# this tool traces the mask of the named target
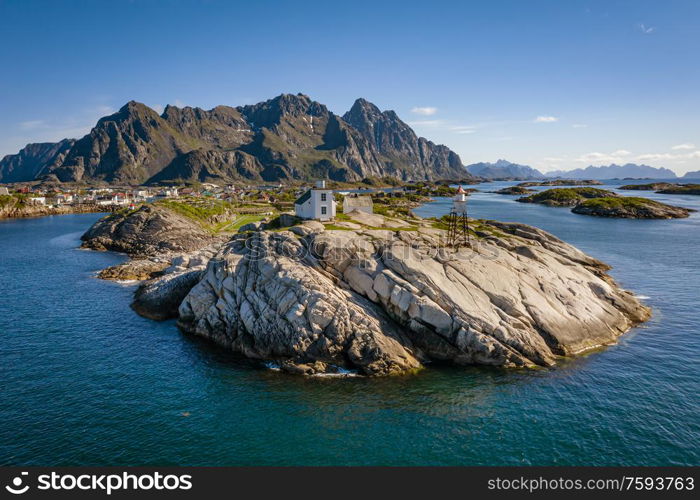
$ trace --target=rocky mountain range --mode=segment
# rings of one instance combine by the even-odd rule
[[[695,171],[687,172],[683,177],[683,179],[700,179],[700,169],[699,171]]]
[[[613,164],[606,166],[590,166],[569,171],[561,170],[552,171],[547,173],[547,177],[562,177],[570,179],[594,179],[599,180],[619,178],[621,179],[628,178],[674,179],[676,178],[676,174],[672,170],[665,168],[657,168],[646,165],[641,165],[629,163],[624,165],[619,165]]]
[[[78,140],[64,140],[58,143],[30,144],[17,154],[4,157],[0,162],[0,182],[50,180],[63,182],[156,183],[187,181],[276,181],[292,179],[305,180],[324,178],[342,181],[355,181],[371,176],[389,176],[403,180],[463,179],[467,176],[459,156],[448,148],[420,137],[392,111],[382,111],[365,99],[357,99],[351,109],[341,117],[329,111],[327,107],[302,94],[283,94],[268,101],[239,107],[218,106],[210,110],[188,107],[167,106],[161,115],[142,103],[131,101],[114,114],[101,118],[89,134]]]
[[[56,143],[33,143],[26,146],[16,154],[5,156],[0,162],[0,182],[6,183],[27,181],[39,178],[46,170],[46,166],[62,162],[66,154],[76,142],[71,139],[65,139]]]
[[[503,159],[500,159],[494,163],[482,162],[473,164],[466,166],[467,171],[472,175],[488,179],[513,179],[520,180],[541,179],[546,176],[539,171],[529,166],[516,164]]]

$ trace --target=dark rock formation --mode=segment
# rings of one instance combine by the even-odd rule
[[[214,237],[202,228],[196,221],[157,205],[144,205],[137,210],[120,212],[108,216],[95,223],[82,237],[83,247],[98,250],[109,250],[123,252],[131,256],[158,256],[169,253],[190,252],[213,243]]]

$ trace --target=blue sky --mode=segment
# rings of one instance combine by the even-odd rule
[[[384,109],[393,109],[421,135],[452,148],[468,163],[505,158],[546,170],[630,161],[671,168],[680,173],[700,168],[700,0],[643,1],[515,1],[414,2],[369,1],[337,2],[291,1],[60,1],[0,0],[0,155],[14,153],[26,143],[85,135],[98,119],[133,99],[158,109],[167,103],[210,108],[219,104],[236,105],[257,102],[285,92],[304,92],[340,115],[362,96]]]

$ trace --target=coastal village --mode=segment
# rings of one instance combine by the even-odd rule
[[[355,210],[371,214],[375,211],[375,204],[380,212],[388,205],[404,208],[403,213],[429,200],[431,196],[451,196],[455,190],[446,183],[429,183],[425,182],[386,186],[371,186],[362,183],[341,185],[322,180],[313,183],[275,184],[233,184],[219,185],[211,183],[174,186],[86,186],[0,185],[0,217],[16,217],[53,214],[95,212],[113,212],[136,209],[145,204],[169,204],[170,208],[203,209],[208,218],[217,216],[230,222],[228,230],[234,230],[245,224],[266,221],[279,214],[293,215],[301,219],[312,219],[327,222],[336,218],[338,214],[344,214]]]

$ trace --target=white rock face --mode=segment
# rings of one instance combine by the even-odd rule
[[[332,366],[354,369],[368,375],[383,375],[411,371],[432,360],[501,366],[549,366],[561,355],[572,355],[596,346],[614,343],[618,336],[635,324],[647,319],[650,311],[606,275],[607,266],[543,231],[522,224],[480,223],[471,248],[440,249],[441,231],[426,227],[418,231],[318,231],[266,231],[237,235],[210,261],[200,282],[187,294],[179,309],[179,325],[185,330],[207,338],[251,358],[277,361],[302,373],[322,372]]]

